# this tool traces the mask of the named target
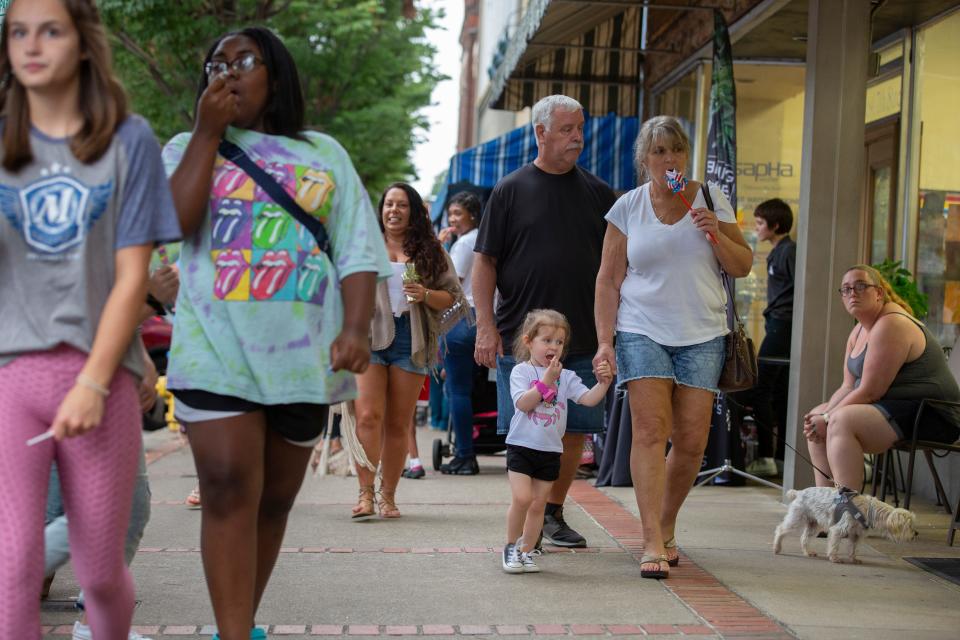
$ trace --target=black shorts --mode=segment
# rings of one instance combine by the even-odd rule
[[[304,446],[312,446],[318,441],[327,422],[329,406],[315,403],[296,403],[272,405],[265,405],[239,398],[217,394],[201,390],[186,390],[172,389],[171,392],[177,400],[194,410],[231,415],[260,411],[264,413],[267,427],[292,443]],[[211,419],[218,419],[212,414]]]
[[[506,454],[507,470],[523,474],[542,481],[556,481],[559,476],[561,453],[542,451],[520,446],[508,444]]]
[[[923,419],[919,426],[918,440],[923,440],[950,444],[956,441],[960,435],[960,430],[956,425],[956,418],[951,415],[944,415],[943,411],[953,411],[932,404],[924,410]],[[895,399],[881,399],[873,404],[884,416],[897,434],[899,439],[911,439],[913,434],[914,426],[921,402],[917,400]]]

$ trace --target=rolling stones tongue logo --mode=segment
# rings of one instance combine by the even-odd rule
[[[323,304],[324,295],[328,285],[327,276],[327,270],[324,263],[324,257],[318,253],[306,257],[299,268],[297,286],[297,297],[301,300],[318,304]]]
[[[303,173],[297,194],[296,201],[305,211],[315,213],[326,203],[329,195],[334,190],[334,184],[328,174],[314,169],[308,169]]]
[[[248,215],[250,203],[242,200],[230,199],[223,199],[217,205],[214,217],[212,233],[214,241],[222,246],[228,245],[238,238],[244,225],[244,216]]]
[[[250,178],[247,174],[238,168],[233,168],[227,169],[226,167],[234,167],[231,163],[230,165],[224,165],[223,169],[217,173],[213,183],[212,189],[214,197],[220,197],[224,198],[229,196],[244,186]]]
[[[215,260],[216,276],[214,286],[214,292],[217,298],[223,300],[237,287],[249,265],[241,250],[232,249],[223,251],[218,254]]]
[[[290,216],[281,208],[273,206],[266,206],[261,212],[254,225],[252,237],[254,243],[257,247],[270,248],[286,236],[291,220]]]
[[[259,263],[253,267],[254,276],[251,285],[251,296],[258,300],[265,300],[269,299],[282,289],[295,269],[295,265],[287,251],[266,251]]]

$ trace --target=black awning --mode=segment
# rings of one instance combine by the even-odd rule
[[[531,106],[542,97],[553,94],[563,94],[575,98],[593,115],[603,115],[612,112],[624,116],[637,115],[640,74],[643,57],[640,50],[641,28],[641,6],[602,5],[586,2],[532,0],[508,46],[503,60],[494,72],[485,106],[497,109],[518,110]]]

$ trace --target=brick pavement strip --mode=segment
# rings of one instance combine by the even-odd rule
[[[535,635],[566,635],[567,631],[564,625],[560,624],[535,624],[533,626]]]
[[[684,626],[691,629],[690,635],[720,634],[727,637],[752,633],[792,637],[782,625],[721,584],[714,576],[695,564],[681,552],[681,565],[671,569],[670,579],[662,582],[669,591],[709,625]],[[575,481],[568,496],[574,500],[624,548],[638,561],[643,549],[642,531],[639,520],[609,497],[585,481]],[[688,633],[672,625],[644,625],[643,629],[649,634],[674,633]],[[625,625],[607,625],[608,631],[615,634],[626,634],[619,628]]]
[[[333,635],[337,636],[342,635],[343,629],[342,625],[316,624],[311,626],[311,635],[321,635],[325,636],[329,635]]]

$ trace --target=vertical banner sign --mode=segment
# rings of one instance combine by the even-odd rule
[[[731,46],[726,23],[721,12],[714,9],[714,23],[712,83],[710,95],[710,118],[707,141],[706,180],[717,184],[729,199],[735,213],[737,209],[736,188],[736,100]],[[735,424],[724,394],[718,394],[714,404],[708,443],[701,468],[718,468],[726,464],[742,470],[744,459],[738,419]],[[728,327],[733,327],[734,280],[726,277],[724,284],[728,301],[727,310]],[[725,471],[713,480],[714,484],[737,486],[744,484],[743,477]]]
[[[707,145],[706,179],[719,185],[732,204],[734,211],[737,211],[736,184],[736,100],[732,54],[732,50],[726,23],[721,12],[714,9],[714,23],[712,83],[710,95],[710,116]]]

